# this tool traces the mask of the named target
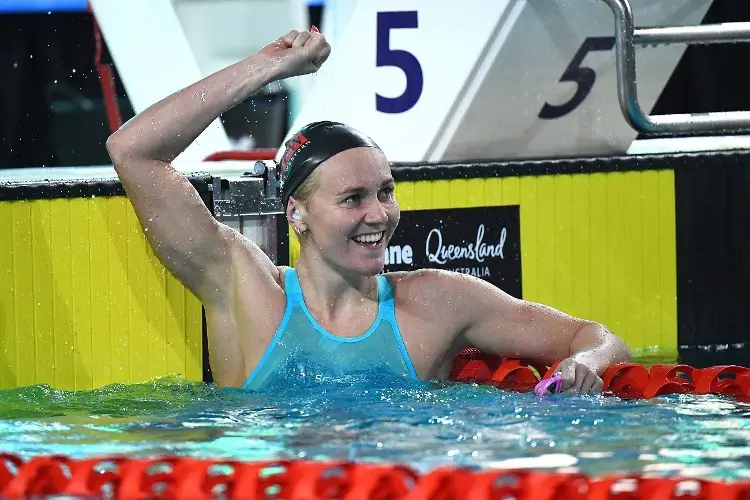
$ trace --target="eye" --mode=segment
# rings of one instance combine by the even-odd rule
[[[381,200],[382,199],[389,199],[393,197],[394,192],[394,188],[392,187],[387,187],[383,189],[382,189],[380,193]]]
[[[348,196],[341,201],[345,204],[354,204],[359,203],[360,199],[361,201],[361,196],[358,194],[353,194],[349,196]]]

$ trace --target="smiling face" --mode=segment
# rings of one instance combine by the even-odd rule
[[[379,149],[363,147],[346,150],[332,157],[319,166],[313,174],[315,188],[303,203],[296,202],[301,208],[307,232],[305,246],[312,246],[319,252],[322,259],[335,269],[366,275],[374,275],[382,272],[385,264],[385,249],[399,222],[400,211],[394,196],[394,183],[389,165],[384,154]]]

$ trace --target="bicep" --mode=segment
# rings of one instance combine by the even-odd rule
[[[482,279],[474,278],[463,285],[472,289],[466,291],[467,302],[465,327],[462,334],[464,343],[488,353],[504,356],[536,360],[542,362],[549,363],[567,358],[570,354],[571,342],[584,322],[579,319],[548,306],[534,302],[516,298]]]

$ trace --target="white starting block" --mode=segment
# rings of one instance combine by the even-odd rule
[[[605,0],[467,0],[460,2],[452,0],[375,0],[350,2],[342,16],[348,21],[343,32],[336,31],[331,58],[319,75],[303,78],[310,89],[306,103],[292,127],[292,131],[311,121],[329,119],[347,122],[375,138],[393,161],[431,161],[627,154],[638,134],[633,119],[648,130],[665,130],[645,120],[683,55],[687,38],[670,38],[669,30],[634,29],[633,17],[640,26],[699,26],[712,0],[672,0],[668,2]],[[666,41],[679,42],[656,47],[628,46],[625,42],[657,44]],[[629,73],[631,80],[618,79],[618,71]],[[728,32],[714,40],[729,40],[732,34]],[[632,108],[635,96],[641,113]],[[691,127],[704,119],[690,119]],[[707,32],[706,26],[692,31]]]
[[[89,0],[134,110],[138,113],[167,96],[214,72],[230,65],[253,53],[291,29],[303,27],[308,21],[305,0]],[[231,150],[231,143],[221,123],[217,120],[174,162],[178,167],[199,162],[214,152]],[[294,92],[294,80],[288,84]],[[304,94],[303,90],[298,92],[300,99]]]
[[[645,146],[637,142],[638,131],[660,132],[713,130],[723,125],[733,128],[749,122],[743,114],[655,117],[649,114],[674,71],[688,44],[746,40],[747,23],[708,27],[699,26],[713,0],[494,0],[327,0],[322,29],[329,37],[334,51],[321,72],[285,82],[294,91],[293,119],[288,133],[314,120],[343,120],[374,138],[394,162],[408,162],[608,155],[675,150],[660,138]],[[90,0],[135,109],[139,111],[172,92],[252,52],[275,37],[307,23],[302,0],[131,0]],[[218,121],[178,160],[194,162],[231,146]],[[709,147],[748,147],[750,136],[708,139]],[[677,147],[688,149],[700,147],[692,140]]]

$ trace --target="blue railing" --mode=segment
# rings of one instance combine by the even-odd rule
[[[87,0],[0,0],[0,13],[26,13],[49,12],[77,12],[86,11],[88,3]]]

